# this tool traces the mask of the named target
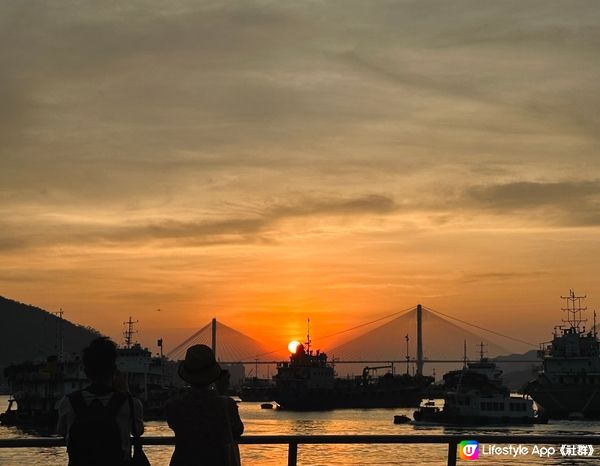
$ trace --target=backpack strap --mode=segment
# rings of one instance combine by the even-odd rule
[[[80,390],[74,392],[67,395],[67,397],[69,400],[76,416],[82,413],[86,408],[86,406],[83,397],[82,391]]]
[[[120,409],[123,404],[127,399],[127,395],[120,392],[114,391],[107,405],[107,409],[108,409],[112,416],[116,417]],[[88,407],[85,402],[83,396],[83,392],[84,391],[80,390],[67,395],[67,396],[70,401],[76,416],[84,412]]]
[[[128,396],[126,393],[115,391],[112,395],[108,403],[107,407],[110,413],[115,417],[116,417],[123,404],[127,400]]]

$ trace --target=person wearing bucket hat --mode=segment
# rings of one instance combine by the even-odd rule
[[[226,396],[221,396],[213,386],[226,371],[222,371],[211,348],[205,345],[194,345],[187,349],[185,359],[180,364],[178,370],[179,377],[190,385],[167,404],[167,421],[169,426],[175,433],[175,449],[169,465],[174,466],[240,466],[239,450],[236,442],[243,432],[243,424],[239,416],[237,405],[234,400]]]
[[[219,377],[221,373],[221,369],[215,358],[214,353],[211,348],[205,345],[195,345],[187,349],[185,360],[179,366],[178,373],[180,378],[192,385],[206,386],[216,381]]]

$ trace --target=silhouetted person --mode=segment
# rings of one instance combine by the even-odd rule
[[[121,374],[117,374],[116,365],[117,352],[115,343],[104,336],[92,341],[83,352],[83,362],[86,375],[91,382],[89,386],[66,396],[59,402],[58,409],[59,416],[58,425],[58,433],[66,436],[69,459],[69,466],[126,466],[131,458],[130,439],[132,423],[140,436],[144,429],[142,418],[142,405],[140,401],[130,396],[126,391],[126,385]]]
[[[220,379],[222,371],[216,360],[212,349],[204,345],[195,345],[187,349],[186,357],[179,367],[179,376],[192,386],[182,392],[177,398],[170,401],[167,406],[167,423],[175,431],[175,449],[170,464],[172,466],[230,466],[239,464],[239,452],[237,441],[243,432],[243,424],[239,416],[237,405],[233,399],[219,394],[211,385]]]

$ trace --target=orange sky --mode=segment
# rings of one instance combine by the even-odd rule
[[[1,54],[0,101],[0,295],[55,311],[62,306],[69,320],[92,326],[120,341],[123,321],[132,316],[139,321],[139,338],[150,346],[158,336],[173,346],[215,317],[274,348],[304,337],[307,316],[311,317],[314,339],[419,303],[532,342],[546,340],[561,317],[559,296],[571,288],[588,295],[590,309],[600,302],[599,263],[600,190],[598,58],[600,5],[591,2],[575,8],[561,2],[400,2],[374,5],[351,1],[318,4],[230,2],[225,5],[181,1],[168,3],[149,1],[118,6],[83,5],[75,11],[60,0],[49,7],[10,1],[0,5]]]

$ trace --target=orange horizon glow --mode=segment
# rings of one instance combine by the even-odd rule
[[[310,315],[312,347],[329,351],[366,328],[339,333],[419,303],[484,327],[529,341],[546,341],[561,318],[561,298],[571,288],[587,296],[589,310],[600,303],[600,181],[599,133],[596,112],[600,61],[596,60],[599,29],[590,26],[600,14],[600,2],[579,9],[560,1],[541,12],[537,2],[477,2],[477,9],[411,2],[295,2],[292,8],[276,2],[162,2],[157,9],[130,2],[125,17],[118,1],[102,7],[91,1],[80,11],[59,0],[60,8],[41,3],[24,16],[20,2],[3,2],[3,62],[0,115],[0,295],[54,312],[62,308],[66,319],[122,341],[123,323],[132,315],[140,342],[156,351],[156,339],[163,338],[166,353],[215,318],[285,356],[287,344],[306,335],[306,320]],[[555,41],[556,31],[567,34]]]

